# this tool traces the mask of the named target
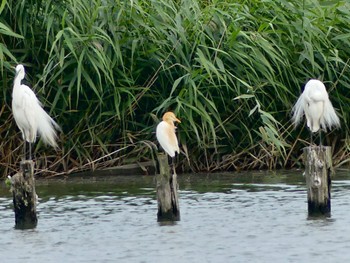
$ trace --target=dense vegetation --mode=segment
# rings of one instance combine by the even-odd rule
[[[304,125],[295,129],[291,123],[291,109],[300,93],[300,86],[310,78],[319,78],[325,82],[331,99],[341,118],[342,128],[326,135],[323,143],[334,147],[334,161],[337,166],[349,161],[349,125],[347,121],[350,116],[350,66],[350,5],[348,1],[282,0],[247,1],[243,0],[151,0],[147,1],[135,0],[126,1],[110,0],[38,0],[16,1],[2,0],[0,8],[0,82],[3,101],[0,111],[0,130],[1,174],[5,175],[17,169],[22,151],[22,140],[11,114],[11,96],[15,65],[23,62],[27,71],[26,81],[30,84],[46,109],[62,127],[63,132],[60,136],[60,150],[56,152],[39,142],[34,145],[38,171],[52,174],[105,167],[153,159],[156,152],[155,127],[164,112],[173,110],[182,121],[177,131],[183,152],[178,159],[178,170],[206,171],[292,167],[301,166],[300,149],[308,145],[309,133]]]

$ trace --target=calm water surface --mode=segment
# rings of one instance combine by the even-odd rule
[[[177,262],[347,262],[350,258],[350,202],[350,171],[343,171],[336,172],[332,188],[332,214],[330,218],[308,219],[305,184],[301,171],[229,174],[194,175],[179,175],[181,221],[174,224],[162,225],[157,222],[157,206],[154,177],[118,176],[111,178],[78,178],[66,180],[37,180],[37,192],[39,197],[38,212],[38,226],[32,230],[14,230],[14,215],[11,196],[3,185],[0,189],[0,262]]]

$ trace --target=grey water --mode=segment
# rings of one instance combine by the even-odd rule
[[[0,262],[153,262],[326,262],[347,262],[350,258],[350,170],[337,170],[332,182],[332,211],[330,217],[308,219],[305,180],[301,171],[290,171],[179,175],[181,220],[170,224],[157,223],[157,205],[154,176],[73,177],[68,179],[48,180],[37,180],[38,207],[38,224],[35,229],[19,230],[14,228],[14,215],[11,195],[2,182],[0,189]]]

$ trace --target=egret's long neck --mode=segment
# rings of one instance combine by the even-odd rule
[[[23,78],[20,78],[20,76],[16,76],[16,78],[14,80],[14,87],[13,85],[14,89],[12,90],[15,90],[15,88],[19,88],[21,84],[21,82]]]
[[[175,128],[174,122],[168,119],[164,121],[169,124],[171,127]]]

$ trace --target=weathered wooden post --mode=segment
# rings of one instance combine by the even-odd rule
[[[11,191],[13,195],[13,199],[15,216],[15,228],[22,229],[35,228],[37,224],[36,206],[37,198],[35,189],[34,170],[34,162],[31,160],[26,160],[20,162],[20,172],[16,173],[11,179]]]
[[[305,147],[303,150],[304,154],[305,170],[306,183],[307,187],[308,208],[308,212],[310,216],[315,215],[324,215],[329,216],[331,211],[331,184],[332,164],[331,147],[327,146],[315,146],[311,147]]]
[[[180,221],[180,214],[178,198],[178,189],[177,176],[175,170],[171,173],[168,163],[168,158],[166,154],[158,154],[159,168],[160,172],[157,176],[156,174],[157,188],[158,212],[157,214],[158,222],[163,221]]]

